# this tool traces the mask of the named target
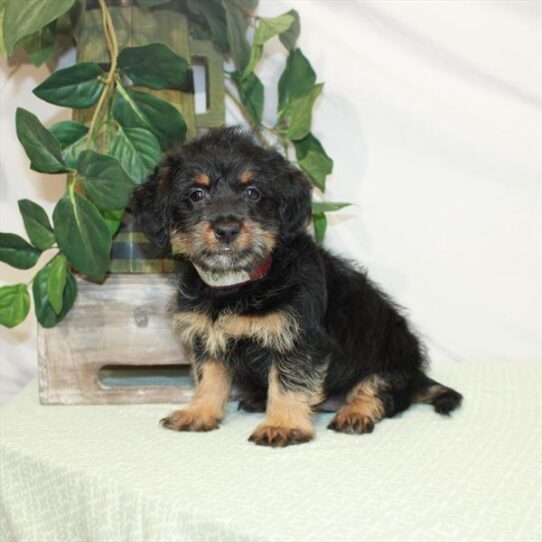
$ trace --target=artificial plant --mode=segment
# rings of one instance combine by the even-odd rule
[[[22,322],[29,312],[30,298],[28,288],[31,283],[36,317],[42,326],[50,327],[62,320],[75,302],[77,291],[74,271],[96,282],[104,281],[109,265],[112,242],[134,186],[144,181],[160,159],[162,152],[183,141],[186,135],[186,127],[181,113],[168,102],[135,88],[144,87],[155,90],[180,87],[190,75],[189,63],[161,42],[119,49],[116,33],[106,0],[0,0],[0,50],[11,56],[16,46],[22,47],[32,62],[38,65],[51,59],[62,44],[71,41],[81,13],[94,1],[101,11],[104,37],[111,63],[106,67],[92,62],[79,62],[67,68],[57,70],[33,91],[46,102],[75,109],[91,109],[90,122],[62,121],[46,129],[34,114],[21,108],[16,113],[17,136],[30,160],[30,169],[47,174],[68,174],[66,191],[54,208],[51,221],[42,207],[29,200],[18,201],[29,242],[14,233],[0,233],[0,260],[19,269],[33,268],[44,251],[52,250],[56,253],[36,274],[29,284],[22,283],[0,287],[0,324],[11,328]],[[238,107],[262,145],[277,145],[289,160],[295,161],[322,194],[325,189],[325,181],[334,166],[320,142],[310,131],[313,106],[323,87],[308,60],[296,45],[300,30],[299,17],[295,9],[271,19],[255,15],[258,0],[136,0],[141,9],[159,9],[162,5],[182,11],[187,17],[191,36],[200,39],[210,39],[232,68],[224,71],[226,94]],[[278,82],[278,108],[273,126],[263,123],[264,87],[254,70],[262,59],[265,43],[277,35],[289,57]],[[313,202],[313,221],[316,240],[322,242],[326,227],[326,213],[344,207],[343,203]]]

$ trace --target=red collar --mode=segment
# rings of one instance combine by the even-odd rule
[[[254,282],[259,280],[265,277],[268,273],[271,266],[272,260],[270,256],[269,256],[252,270],[250,274],[250,278],[249,282]]]
[[[217,274],[205,271],[196,265],[194,265],[200,277],[209,288],[219,290],[246,285],[262,279],[268,274],[272,261],[270,256],[256,266],[249,272],[245,271],[225,273],[226,274]]]

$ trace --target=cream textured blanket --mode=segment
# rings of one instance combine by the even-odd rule
[[[432,376],[461,391],[465,397],[464,406],[450,419],[438,416],[427,406],[416,406],[396,419],[383,420],[372,434],[361,436],[342,435],[326,430],[330,414],[316,415],[317,437],[313,443],[282,449],[265,449],[246,442],[248,436],[263,415],[236,412],[234,403],[229,406],[229,416],[220,430],[204,434],[179,434],[160,428],[157,421],[171,410],[170,405],[118,406],[39,406],[34,383],[0,411],[1,435],[1,503],[0,540],[7,542],[140,541],[322,541],[506,541],[541,541],[541,377],[539,366],[520,364],[435,365]]]

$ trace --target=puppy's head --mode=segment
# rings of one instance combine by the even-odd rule
[[[292,166],[276,151],[263,148],[256,143],[250,134],[237,128],[226,128],[213,131],[187,144],[169,155],[146,182],[135,190],[132,205],[133,210],[140,225],[151,242],[160,246],[170,245],[200,267],[213,272],[248,270],[271,254],[279,243],[304,229],[310,217],[311,185],[304,175]]]

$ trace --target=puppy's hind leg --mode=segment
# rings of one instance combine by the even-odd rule
[[[228,400],[231,384],[231,372],[225,363],[217,361],[208,361],[196,366],[196,376],[197,384],[195,396],[188,408],[176,411],[160,421],[165,428],[179,431],[207,431],[219,428],[219,422],[224,418],[225,407]]]
[[[377,375],[372,375],[362,380],[358,383],[354,385],[347,395],[345,404],[339,410],[334,418],[327,427],[338,432],[351,433],[368,433],[372,432],[376,423],[386,416],[386,406],[385,395],[389,389],[389,383],[383,378]]]

